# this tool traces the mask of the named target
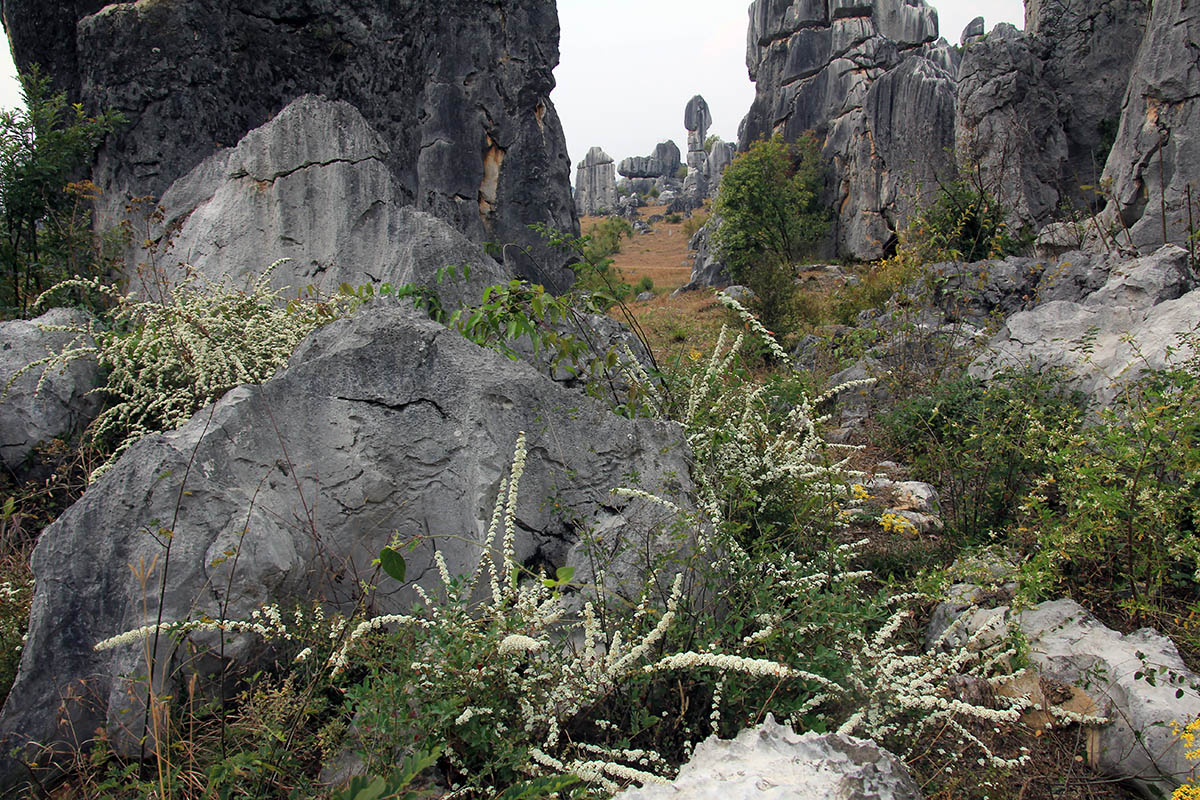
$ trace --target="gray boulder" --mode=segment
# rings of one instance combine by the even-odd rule
[[[617,167],[617,173],[624,177],[633,179],[662,177],[663,173],[663,165],[658,159],[652,156],[645,157],[637,156],[624,158]]]
[[[1147,627],[1125,635],[1109,629],[1072,599],[1055,600],[1013,613],[1008,606],[980,609],[970,605],[979,594],[978,587],[959,585],[951,588],[952,599],[937,608],[928,641],[935,642],[956,620],[959,627],[946,637],[960,641],[999,615],[1022,634],[1029,663],[1043,677],[1082,689],[1089,699],[1094,716],[1102,716],[1107,722],[1097,725],[1089,738],[1088,752],[1094,766],[1103,773],[1130,782],[1147,798],[1165,797],[1189,778],[1200,777],[1200,768],[1185,756],[1186,747],[1172,732],[1171,725],[1200,717],[1200,676],[1187,669],[1172,641]],[[994,635],[1005,636],[1004,629]]]
[[[629,157],[622,160],[616,170],[621,176],[632,179],[647,178],[662,178],[673,179],[675,174],[682,162],[678,147],[672,140],[657,145],[653,154],[646,156]]]
[[[1119,239],[1126,242],[1125,228],[1138,251],[1147,253],[1165,242],[1183,244],[1189,234],[1189,220],[1198,225],[1196,207],[1189,218],[1186,192],[1190,185],[1193,203],[1200,203],[1200,136],[1200,96],[1196,91],[1200,61],[1195,44],[1200,38],[1200,9],[1182,0],[1153,3],[1152,13],[1133,65],[1120,116],[1120,123],[1113,149],[1104,169],[1104,180],[1111,181],[1113,198],[1102,216],[1102,222],[1112,230],[1120,230]]]
[[[706,224],[695,233],[689,242],[689,249],[695,252],[690,280],[680,291],[689,291],[711,286],[725,286],[731,282],[725,265],[716,254],[711,239],[713,233],[721,223],[721,218],[714,214]]]
[[[706,176],[714,194],[719,186],[721,176],[731,163],[736,152],[736,144],[725,142],[718,139],[712,145],[707,157],[705,166]]]
[[[262,386],[238,387],[175,432],[147,437],[133,447],[42,535],[32,560],[37,590],[19,674],[0,717],[0,787],[25,776],[10,755],[15,748],[45,765],[106,723],[113,746],[128,750],[143,734],[137,676],[147,674],[140,646],[95,653],[93,643],[139,626],[200,616],[243,618],[264,602],[312,604],[349,611],[379,549],[395,535],[415,546],[406,552],[409,579],[431,588],[439,582],[432,553],[441,551],[453,574],[471,574],[488,556],[483,547],[493,505],[519,430],[527,432],[528,458],[516,513],[516,560],[534,571],[574,564],[576,585],[595,585],[594,565],[607,563],[605,589],[630,594],[641,583],[645,566],[665,559],[668,584],[671,559],[688,546],[668,529],[670,514],[655,504],[610,493],[631,481],[694,508],[684,437],[675,425],[613,415],[606,405],[553,383],[530,367],[475,345],[406,308],[369,308],[317,331],[298,348],[288,367]],[[194,669],[204,670],[162,638],[156,657],[159,689],[168,693]],[[374,613],[409,610],[416,595],[408,586],[372,594]],[[260,646],[242,637],[224,648],[230,664],[247,666]],[[149,594],[130,574],[130,565],[154,564]]]
[[[985,20],[983,16],[977,16],[969,22],[962,32],[960,39],[961,46],[965,47],[970,44],[983,38],[985,34]]]
[[[1179,347],[1182,336],[1194,330],[1200,311],[1200,290],[1193,289],[1186,271],[1187,252],[1170,244],[1150,256],[1110,266],[1105,284],[1080,300],[1053,300],[1009,316],[1002,330],[988,343],[987,351],[971,364],[969,373],[986,381],[1003,369],[1063,367],[1073,374],[1076,386],[1102,404],[1110,403],[1128,383],[1147,370],[1163,369],[1187,359],[1192,353],[1190,346]]]
[[[674,781],[665,785],[648,785],[619,792],[613,800],[662,800],[685,797],[697,800],[769,800],[791,798],[853,800],[918,800],[923,796],[900,759],[869,740],[838,734],[797,734],[768,715],[762,725],[742,731],[735,739],[725,741],[712,737],[700,744]]]
[[[61,350],[78,338],[74,332],[49,329],[55,327],[85,327],[91,318],[85,311],[58,308],[51,310],[33,320],[16,320],[0,322],[0,459],[4,467],[19,478],[23,475],[26,462],[36,445],[54,438],[68,437],[79,432],[93,419],[100,409],[101,396],[92,392],[101,385],[100,369],[92,359],[75,360],[67,368],[50,370],[40,392],[36,390],[45,368],[30,369],[13,380],[26,366]],[[92,346],[92,340],[84,335],[76,346]]]
[[[388,146],[352,105],[307,94],[295,100],[266,124],[248,133],[235,147],[219,151],[173,184],[159,201],[164,214],[152,231],[156,253],[135,252],[132,262],[155,260],[170,279],[181,279],[185,263],[214,281],[227,274],[239,283],[250,282],[276,259],[291,258],[272,273],[272,286],[292,296],[310,286],[332,293],[342,284],[416,283],[437,292],[448,309],[479,300],[485,286],[508,280],[509,274],[477,245],[444,222],[405,203],[387,165]],[[457,277],[438,280],[438,269],[457,266]]]
[[[575,189],[575,202],[577,213],[582,216],[594,216],[615,210],[617,206],[616,176],[613,159],[599,147],[592,147],[577,167]]]
[[[534,0],[506,0],[484,4],[451,4],[421,0],[398,5],[382,0],[349,0],[339,3],[284,0],[180,0],[169,2],[108,3],[92,0],[58,3],[48,12],[40,0],[14,0],[5,3],[4,18],[22,69],[36,63],[89,109],[115,108],[129,120],[102,148],[93,178],[105,192],[97,210],[98,227],[105,230],[121,221],[128,196],[161,196],[175,181],[222,148],[230,148],[301,95],[312,93],[353,104],[387,145],[386,165],[405,204],[430,213],[476,241],[515,242],[535,247],[541,258],[552,251],[526,226],[535,222],[578,231],[569,190],[570,168],[564,136],[550,97],[558,55],[558,22],[554,5]]]

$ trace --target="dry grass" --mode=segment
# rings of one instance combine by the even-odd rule
[[[684,285],[690,280],[691,268],[688,247],[688,237],[684,230],[682,222],[671,224],[664,220],[654,224],[652,233],[634,235],[632,239],[623,240],[621,252],[613,256],[614,264],[626,282],[636,285],[642,278],[648,276],[653,280],[656,292],[669,292]],[[665,215],[666,206],[649,206],[639,209],[640,216],[645,219],[655,215]],[[595,217],[586,217],[581,220],[581,228],[585,233],[603,218]]]

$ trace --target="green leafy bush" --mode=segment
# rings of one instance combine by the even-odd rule
[[[819,193],[823,180],[823,169],[816,140],[806,136],[790,146],[778,135],[774,139],[755,142],[748,151],[737,156],[724,174],[713,212],[722,220],[713,237],[714,247],[735,282],[747,285],[755,294],[754,309],[768,328],[782,330],[791,326],[795,315],[795,263],[810,253],[829,228],[828,212],[819,204]]]
[[[1046,373],[1012,373],[999,376],[987,385],[966,376],[940,381],[898,403],[895,408],[880,417],[880,425],[888,445],[922,477],[937,485],[943,497],[943,516],[953,531],[968,542],[985,543],[991,533],[1002,534],[1020,515],[1020,504],[1027,491],[1052,470],[1047,451],[1047,441],[1063,432],[1081,432],[1085,418],[1085,404],[1082,395],[1064,388],[1063,374],[1053,371]]]
[[[48,286],[76,275],[90,277],[108,271],[109,263],[93,238],[88,207],[100,190],[89,181],[74,181],[105,137],[124,121],[115,111],[89,118],[80,106],[68,103],[65,93],[51,94],[50,79],[35,72],[21,78],[25,108],[0,112],[0,316],[27,316],[36,297]]]
[[[991,194],[977,171],[959,176],[948,182],[940,183],[935,200],[914,219],[901,246],[914,249],[918,258],[924,263],[949,260],[971,262],[1016,254],[1027,246],[1029,236],[1012,232],[1007,221],[1009,211]]]
[[[1113,407],[1100,412],[1097,422],[1084,428],[1055,430],[1044,446],[1043,456],[1050,467],[1024,501],[1021,533],[1034,544],[1024,570],[1024,585],[1033,597],[1042,597],[1065,587],[1079,599],[1110,606],[1116,589],[1121,606],[1135,624],[1150,619],[1184,635],[1190,648],[1200,647],[1200,635],[1180,622],[1200,610],[1195,598],[1200,585],[1200,401],[1200,356],[1179,368],[1147,376],[1121,396]]]

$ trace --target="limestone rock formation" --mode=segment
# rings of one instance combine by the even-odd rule
[[[1120,113],[1120,122],[1112,152],[1104,169],[1104,179],[1112,184],[1113,199],[1101,219],[1114,230],[1128,229],[1134,245],[1142,252],[1147,252],[1166,242],[1183,243],[1188,235],[1187,188],[1191,187],[1193,206],[1192,225],[1200,224],[1195,215],[1200,205],[1200,106],[1200,52],[1195,45],[1200,39],[1200,9],[1182,0],[1167,0],[1153,3],[1152,13],[1135,59]]]
[[[857,258],[873,258],[883,254],[910,213],[951,166],[954,124],[954,76],[946,67],[955,63],[949,46],[938,42],[937,13],[923,1],[883,0],[873,3],[836,2],[828,6],[806,0],[757,0],[751,5],[746,64],[756,85],[756,97],[739,133],[739,150],[745,150],[752,141],[779,133],[792,142],[812,131],[817,137],[829,168],[823,199],[837,214],[832,237],[838,252]]]
[[[1148,10],[1146,0],[1093,0],[1078,4],[1032,2],[1027,5],[1024,33],[1007,24],[997,25],[989,35],[968,41],[959,74],[957,153],[960,161],[980,168],[985,185],[1014,212],[1012,223],[1037,230],[1056,214],[1063,202],[1084,210],[1098,206],[1096,187],[1113,141],[1125,91],[1145,28]]]
[[[726,168],[732,163],[736,150],[736,144],[717,139],[712,145],[707,155],[705,167],[705,176],[714,194],[718,187],[721,176]]]
[[[44,765],[107,722],[114,747],[137,746],[144,718],[128,677],[146,673],[141,646],[95,653],[95,642],[142,625],[201,616],[243,618],[262,603],[322,602],[343,610],[372,570],[371,561],[394,534],[415,545],[407,554],[409,579],[431,586],[438,580],[432,553],[440,551],[454,574],[469,574],[482,562],[492,505],[519,431],[527,434],[528,454],[517,510],[516,560],[534,570],[576,564],[575,582],[586,587],[596,582],[585,539],[616,555],[605,570],[607,590],[634,587],[646,565],[687,548],[667,526],[669,513],[656,504],[611,494],[637,474],[640,486],[694,508],[683,433],[673,424],[615,416],[606,405],[559,386],[529,367],[476,345],[405,308],[369,308],[317,331],[300,346],[286,369],[261,386],[238,387],[177,431],[147,437],[133,447],[40,537],[33,561],[37,592],[18,679],[0,716],[0,787],[24,775],[10,755],[32,741],[47,746],[23,751]],[[158,654],[160,688],[197,668],[163,636]],[[161,609],[130,574],[130,566],[158,560],[153,584],[166,575]],[[410,587],[373,594],[376,613],[406,612],[416,597]],[[222,655],[244,665],[259,646],[247,637],[227,645]],[[160,530],[171,525],[169,564]]]
[[[97,218],[104,229],[118,221],[127,196],[162,195],[171,184],[218,150],[235,146],[246,133],[268,121],[298,96],[311,92],[354,105],[387,145],[386,165],[404,204],[434,214],[474,240],[541,245],[527,225],[537,222],[577,231],[569,189],[570,164],[561,127],[549,97],[558,56],[558,23],[554,5],[532,0],[448,4],[426,0],[398,5],[380,0],[354,0],[333,4],[311,0],[186,0],[108,4],[95,0],[48,4],[35,0],[6,0],[3,14],[20,67],[37,63],[89,108],[114,107],[129,120],[101,152],[94,177],[105,193]]]
[[[797,734],[768,715],[763,725],[742,731],[735,739],[723,741],[713,737],[700,744],[674,781],[666,785],[651,785],[618,793],[613,800],[664,800],[684,797],[699,800],[756,800],[760,798],[834,798],[840,800],[920,800],[923,796],[900,759],[870,741],[839,734]]]
[[[100,370],[94,362],[84,359],[72,362],[65,370],[53,369],[47,373],[40,392],[36,390],[45,368],[30,369],[14,379],[26,366],[61,350],[76,338],[75,334],[60,330],[47,330],[42,327],[85,326],[89,317],[85,312],[66,309],[53,309],[33,320],[16,320],[0,322],[0,465],[18,476],[22,474],[24,464],[36,445],[53,438],[66,437],[79,432],[94,418],[100,407],[100,397],[91,392],[100,385]],[[91,346],[91,341],[85,337],[77,346]]]
[[[617,173],[623,177],[635,179],[652,178],[662,177],[664,169],[662,163],[653,156],[633,156],[622,159],[617,168]]]
[[[682,163],[681,155],[678,147],[673,141],[669,140],[657,145],[653,154],[644,157],[636,156],[623,159],[618,166],[617,171],[621,176],[632,179],[649,178],[658,178],[673,179]]]
[[[1060,120],[1067,147],[1061,190],[1063,197],[1082,207],[1098,205],[1095,190],[1082,190],[1081,186],[1097,184],[1114,141],[1127,87],[1136,68],[1134,62],[1147,29],[1151,4],[1145,0],[1089,0],[1083,3],[1061,3],[1032,0],[1026,4],[1025,33],[1026,37],[1038,37],[1052,44],[1047,63],[1061,110]]]
[[[698,95],[691,99],[685,107],[684,118],[684,125],[688,132],[688,150],[687,159],[688,173],[683,186],[682,196],[686,201],[693,203],[692,208],[698,207],[709,192],[709,185],[706,168],[707,154],[704,145],[708,130],[712,123],[711,111],[702,96]]]
[[[577,166],[575,196],[575,205],[579,216],[590,216],[615,211],[617,207],[616,177],[613,159],[599,147],[592,147],[584,158]]]
[[[959,627],[946,635],[959,642],[998,615],[1021,632],[1029,663],[1043,678],[1083,690],[1093,715],[1103,716],[1108,722],[1090,728],[1088,751],[1099,771],[1131,783],[1146,797],[1165,797],[1188,778],[1196,778],[1200,768],[1185,756],[1186,745],[1172,733],[1171,723],[1200,716],[1200,700],[1192,689],[1200,680],[1200,676],[1188,670],[1171,640],[1147,627],[1124,635],[1107,627],[1072,599],[1053,600],[1014,613],[1008,606],[968,610],[982,593],[978,587],[960,583],[949,590],[951,598],[936,609],[927,641],[933,642],[956,620]]]
[[[1038,227],[1057,209],[1068,156],[1068,144],[1061,117],[1063,108],[1051,59],[1054,43],[1044,37],[1026,36],[1010,24],[997,24],[991,34],[967,47],[958,75],[956,151],[964,163],[977,166],[985,186],[1013,214],[1012,225]]]
[[[1179,347],[1180,337],[1193,329],[1200,314],[1200,294],[1187,268],[1188,252],[1169,244],[1148,257],[1109,264],[1106,283],[1079,299],[1052,300],[1008,316],[1003,329],[989,343],[987,352],[971,364],[970,373],[986,380],[1002,369],[1064,367],[1075,374],[1076,386],[1101,403],[1112,402],[1123,386],[1147,369],[1162,369],[1189,357],[1191,347]],[[1064,287],[1079,286],[1076,281],[1066,281]]]
[[[969,22],[963,31],[960,37],[960,44],[964,47],[983,38],[985,34],[985,19],[981,16],[977,16]]]
[[[265,125],[248,133],[235,147],[220,150],[173,183],[161,198],[162,220],[152,225],[156,253],[136,252],[134,262],[156,262],[169,278],[179,278],[184,263],[215,280],[226,274],[237,282],[250,281],[277,259],[292,259],[272,271],[272,284],[290,296],[310,286],[332,293],[342,284],[418,283],[438,293],[448,309],[479,300],[484,287],[508,279],[504,269],[478,246],[443,221],[406,204],[387,164],[388,146],[351,104],[308,95],[298,98]],[[438,281],[438,269],[457,266],[456,275]]]

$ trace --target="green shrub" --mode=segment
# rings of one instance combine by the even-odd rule
[[[1129,619],[1138,625],[1150,618],[1186,635],[1189,648],[1200,646],[1200,636],[1179,621],[1200,610],[1195,598],[1200,587],[1200,403],[1200,357],[1175,370],[1151,374],[1126,391],[1112,408],[1101,411],[1098,420],[1085,428],[1056,430],[1046,443],[1043,455],[1050,467],[1023,502],[1022,534],[1026,537],[1031,556],[1024,569],[1024,586],[1033,597],[1043,597],[1067,587],[1078,599],[1112,605],[1114,588]]]
[[[1007,220],[1009,213],[984,185],[977,169],[971,175],[959,175],[949,182],[941,183],[935,200],[914,219],[901,246],[913,248],[922,262],[953,260],[969,262],[1002,257],[1018,253],[1029,244],[1029,235],[1011,232]]]
[[[0,310],[0,317],[28,315],[35,298],[48,286],[76,275],[89,277],[107,272],[110,263],[92,236],[88,207],[100,191],[91,181],[72,181],[87,165],[102,139],[124,121],[119,114],[110,111],[93,118],[86,115],[81,106],[68,104],[65,93],[50,94],[50,79],[35,72],[21,78],[25,108],[0,112]]]
[[[584,255],[590,261],[596,262],[621,252],[621,238],[631,238],[634,233],[632,225],[628,220],[620,217],[608,217],[592,226],[584,238]]]
[[[993,533],[1002,534],[1019,518],[1021,500],[1033,485],[1052,470],[1046,448],[1049,438],[1065,431],[1081,431],[1085,417],[1084,397],[1063,387],[1061,372],[1013,373],[996,377],[987,385],[966,376],[941,381],[902,401],[879,419],[887,444],[921,476],[936,485],[942,494],[943,516],[953,532],[967,542],[985,543]]]
[[[778,134],[774,139],[753,143],[748,151],[737,156],[724,175],[714,209],[721,222],[713,237],[714,248],[727,267],[731,280],[748,286],[755,294],[754,309],[769,329],[784,330],[793,324],[796,311],[795,263],[812,251],[828,230],[828,212],[819,205],[819,192],[824,177],[818,147],[813,137],[806,137],[789,146]]]

